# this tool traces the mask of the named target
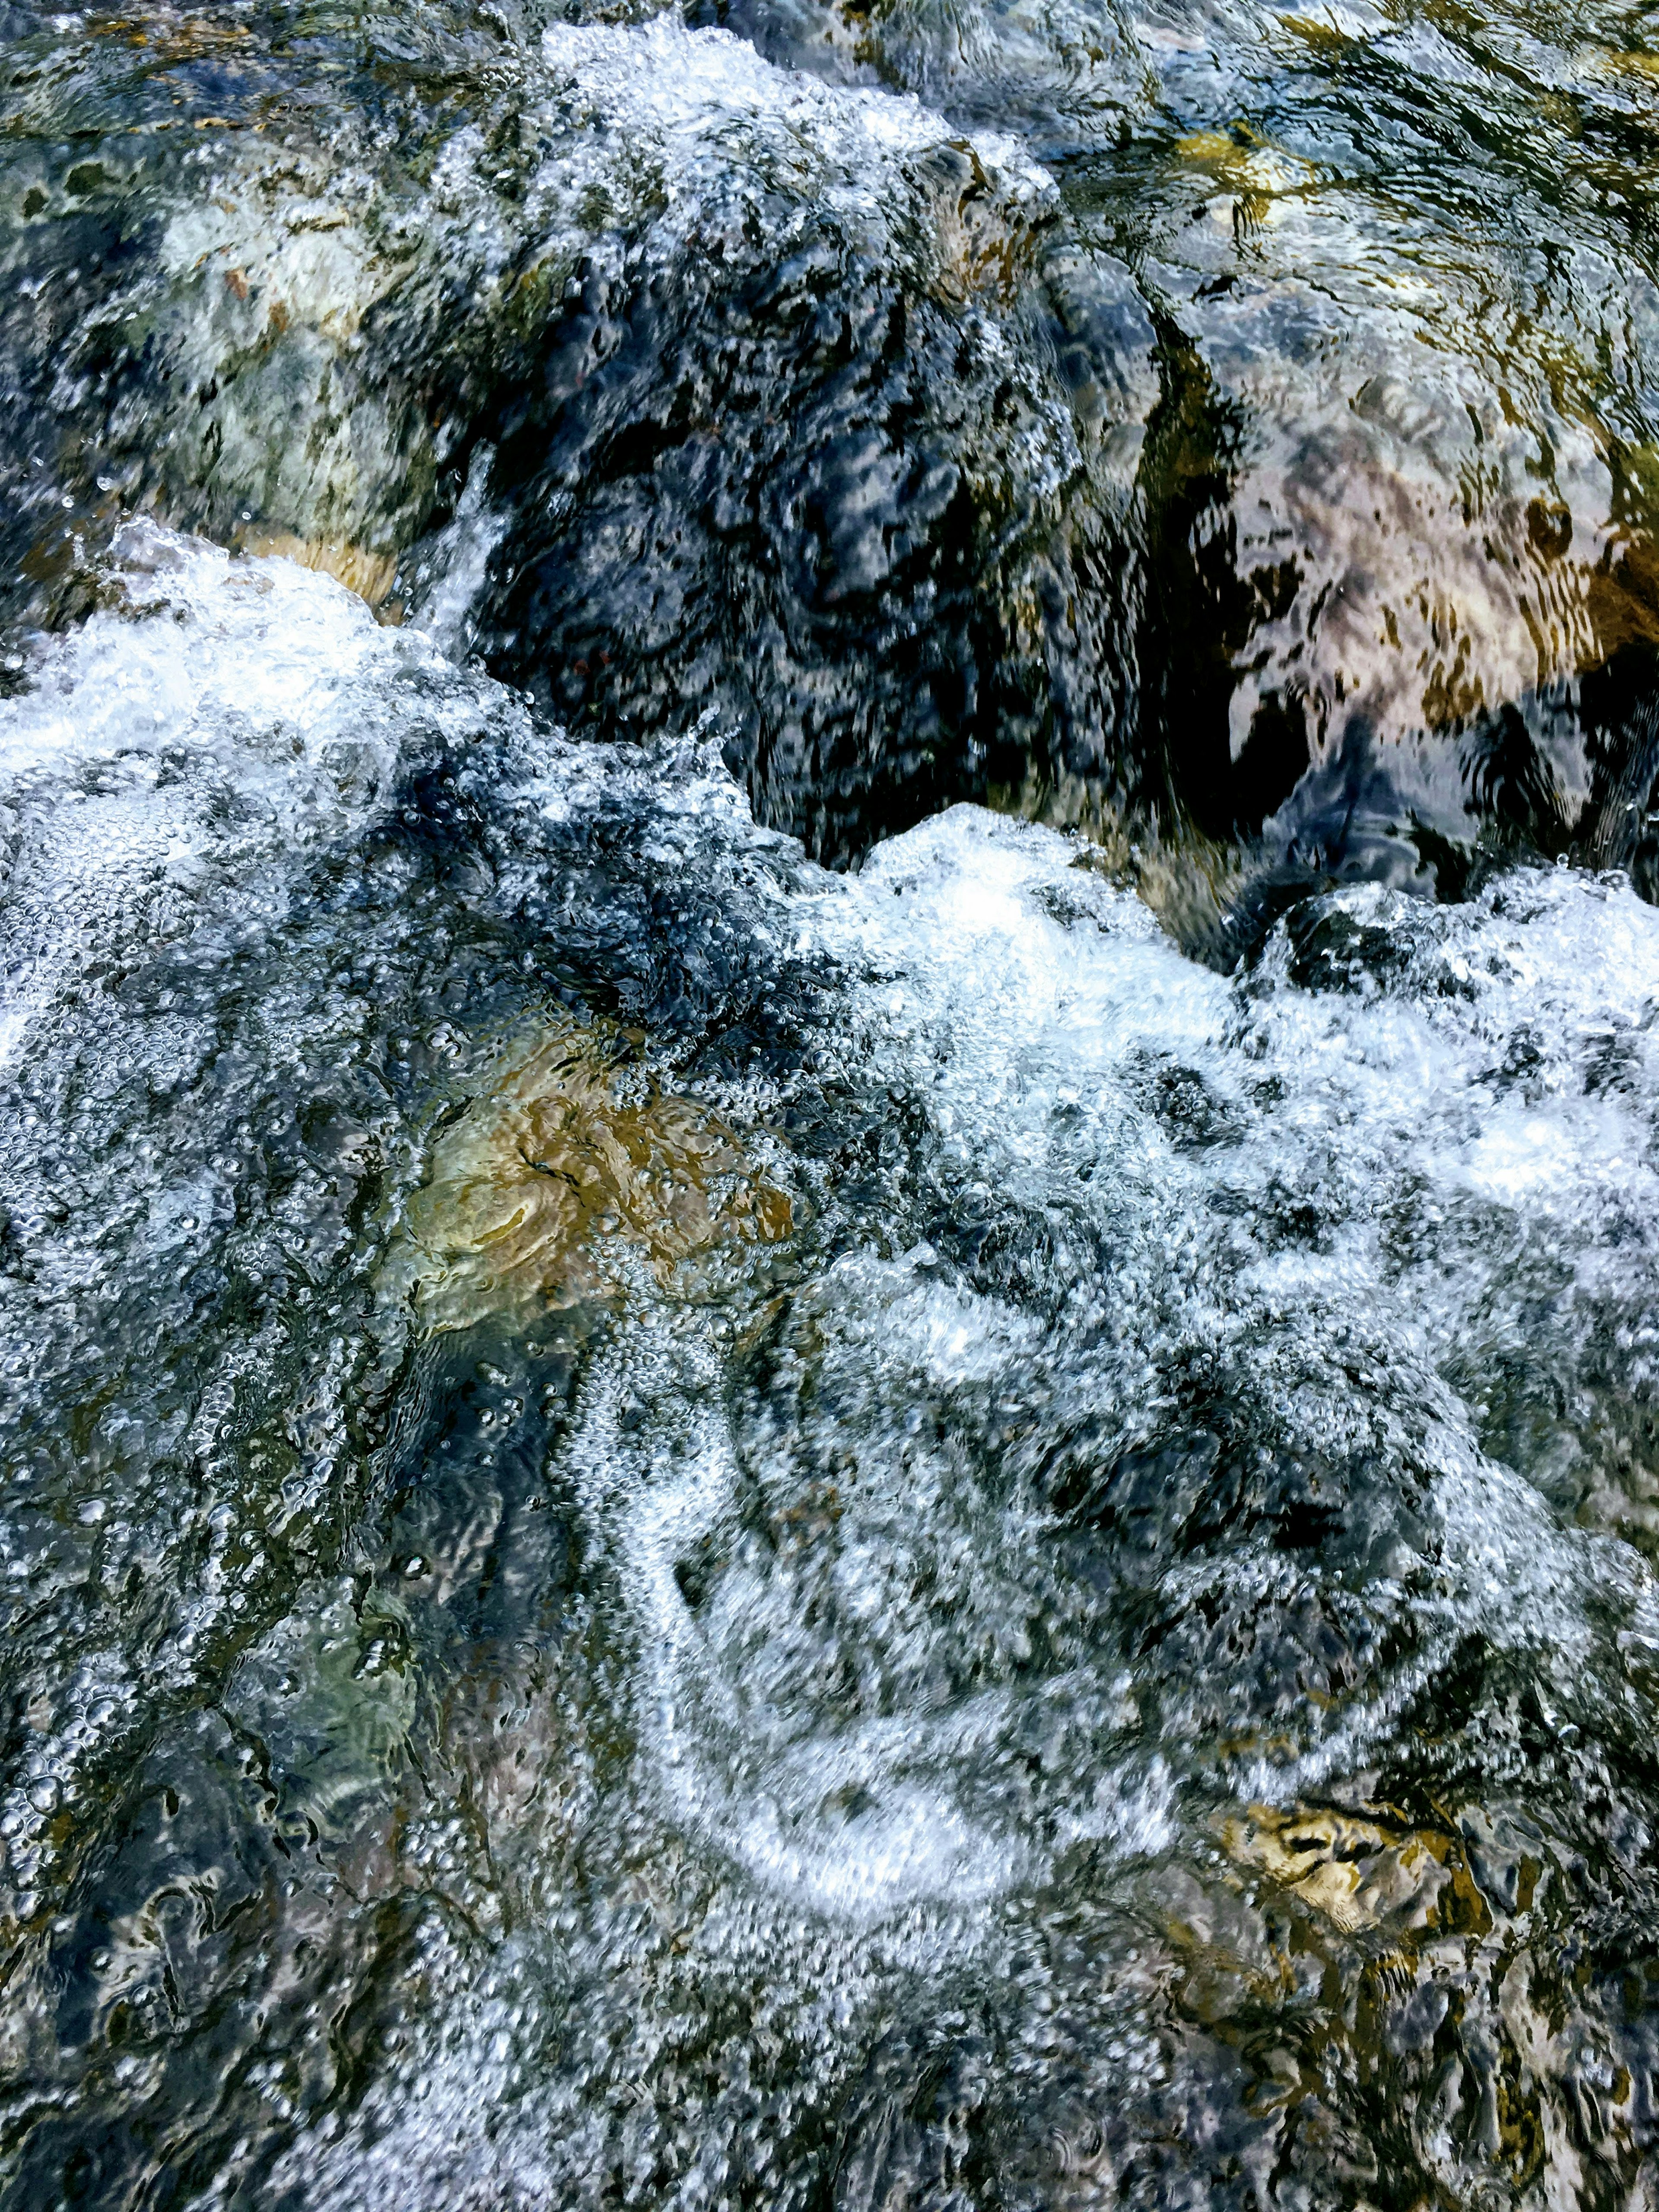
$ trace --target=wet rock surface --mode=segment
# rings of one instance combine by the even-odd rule
[[[393,614],[425,605],[582,735],[640,738],[714,707],[759,811],[834,863],[958,796],[1099,823],[1158,848],[1251,850],[1318,878],[1373,877],[1459,896],[1476,849],[1650,867],[1653,615],[1647,198],[1650,76],[1610,25],[1577,31],[1364,15],[1324,30],[1240,9],[1178,23],[1086,11],[787,9],[698,17],[426,8],[412,19],[346,5],[79,18],[13,40],[7,184],[12,596],[21,620],[85,603],[84,550],[135,505],[258,550],[297,550]]]

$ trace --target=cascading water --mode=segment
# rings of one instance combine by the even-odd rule
[[[1084,5],[376,6],[248,3],[107,15],[5,8],[0,731],[0,2192],[16,2207],[1006,2209],[1650,2207],[1659,2180],[1659,964],[1655,399],[1659,48],[1630,11]]]

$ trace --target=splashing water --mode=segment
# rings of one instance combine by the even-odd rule
[[[8,14],[7,572],[0,1007],[0,1580],[6,1632],[0,2186],[17,2205],[1015,2207],[1643,2206],[1656,2171],[1659,1927],[1659,925],[1651,890],[1645,34],[1625,18],[804,5],[722,13],[309,6],[25,20]]]

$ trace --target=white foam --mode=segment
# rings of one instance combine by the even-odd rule
[[[740,132],[744,159],[835,168],[842,174],[831,182],[843,204],[877,208],[878,186],[892,162],[949,142],[961,143],[962,133],[912,94],[870,87],[839,88],[764,60],[747,41],[716,28],[690,30],[672,12],[641,25],[552,24],[543,34],[542,54],[550,70],[569,78],[608,123],[625,118],[639,151],[677,155],[662,176],[670,195],[682,195],[699,161],[716,153],[732,161],[731,133]],[[1053,202],[1054,181],[1013,137],[981,131],[969,141],[984,161],[1025,195]]]
[[[119,604],[40,647],[31,688],[0,702],[0,778],[25,830],[9,890],[8,969],[0,1000],[0,1045],[13,1057],[65,979],[83,969],[112,933],[131,937],[145,905],[176,927],[178,909],[234,877],[246,885],[256,871],[356,830],[386,801],[410,726],[411,686],[427,685],[431,714],[477,726],[490,686],[457,689],[453,673],[431,641],[380,627],[362,601],[331,578],[280,558],[243,558],[140,519],[122,526],[111,550],[110,580]]]

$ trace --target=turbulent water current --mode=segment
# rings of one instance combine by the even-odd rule
[[[1330,0],[1298,15],[1238,0],[239,0],[57,14],[0,3],[0,2203],[102,2212],[1069,2212],[1120,2205],[1209,2212],[1659,2212],[1659,33],[1612,0]]]

